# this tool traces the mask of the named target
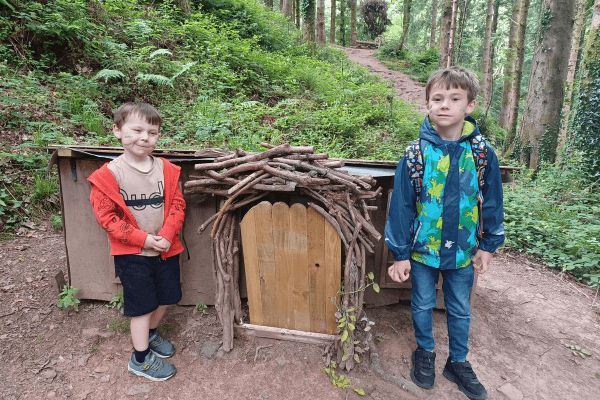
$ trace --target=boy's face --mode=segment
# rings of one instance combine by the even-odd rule
[[[122,143],[125,153],[142,162],[156,147],[157,142],[159,138],[159,126],[150,124],[143,116],[134,113],[127,116],[125,123],[120,128],[116,125],[113,125],[113,133]]]
[[[446,84],[436,84],[431,89],[429,99],[427,103],[427,108],[430,121],[434,124],[436,130],[441,129],[447,131],[460,128],[461,130],[465,115],[472,113],[476,104],[475,100],[469,102],[467,90],[460,88],[454,88],[446,89]]]

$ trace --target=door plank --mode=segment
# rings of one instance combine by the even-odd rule
[[[341,238],[331,224],[325,222],[325,257],[326,279],[326,332],[328,334],[334,334],[337,326],[335,315],[337,308],[334,302],[342,304],[337,293],[341,287]]]
[[[265,201],[254,207],[255,213],[255,222],[256,244],[259,272],[260,295],[262,307],[262,312],[263,324],[267,326],[277,326],[278,322],[277,309],[277,292],[276,283],[275,260],[273,241],[272,207],[269,202]]]
[[[325,219],[319,214],[311,209],[307,209],[307,234],[308,240],[307,247],[308,257],[307,261],[309,276],[310,298],[310,332],[326,333],[326,317],[325,296],[326,279],[325,266]]]
[[[293,277],[293,288],[294,320],[294,330],[310,331],[310,303],[308,279],[307,242],[307,211],[304,205],[296,203],[292,205],[290,209],[290,236],[289,241],[292,259]]]
[[[250,319],[252,324],[259,325],[263,325],[262,308],[262,304],[260,296],[260,278],[258,262],[257,248],[255,226],[255,210],[254,208],[246,213],[241,223],[241,232],[243,239],[243,253],[246,278],[246,283],[248,291],[248,299]]]
[[[284,202],[278,202],[273,205],[272,212],[273,238],[276,273],[276,281],[277,301],[276,301],[278,321],[278,327],[282,328],[293,329],[294,325],[293,292],[293,267],[291,254],[291,250],[289,245],[290,233],[289,235],[290,217],[289,207]]]

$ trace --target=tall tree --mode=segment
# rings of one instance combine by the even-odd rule
[[[177,0],[177,4],[185,14],[190,14],[191,12],[191,7],[190,0]]]
[[[463,36],[464,25],[465,25],[468,12],[468,6],[469,0],[463,0],[462,5],[460,9],[461,10],[459,28],[458,40],[457,40],[455,60],[455,64],[460,64],[460,53]]]
[[[453,0],[452,3],[451,27],[448,47],[448,52],[446,64],[446,67],[450,67],[452,64],[454,54],[455,42],[455,36],[456,32],[457,20],[458,0]]]
[[[600,174],[600,95],[600,50],[600,0],[595,0],[593,8],[591,25],[582,58],[579,92],[579,98],[576,106],[577,110],[574,118],[572,140],[574,147],[583,154],[584,160],[582,167],[584,171],[594,175]]]
[[[351,45],[354,46],[356,45],[357,37],[357,0],[351,0],[351,25],[350,29],[351,41]]]
[[[282,3],[282,11],[289,21],[293,23],[294,21],[294,0],[283,0]]]
[[[436,34],[437,20],[437,16],[438,0],[432,0],[432,17],[430,41],[430,48],[434,48],[436,44]]]
[[[300,5],[302,1],[303,0],[294,0],[295,2],[295,9],[296,27],[298,29],[300,29],[300,23],[301,17],[300,19],[301,14],[300,11]]]
[[[335,39],[336,19],[336,0],[331,0],[331,11],[330,32],[330,42],[331,44],[335,44]]]
[[[510,144],[515,137],[518,111],[518,106],[520,97],[525,37],[526,26],[530,0],[514,0],[509,37],[508,50],[506,59],[504,81],[499,125],[507,130],[506,143]]]
[[[588,1],[586,0],[577,0],[576,13],[574,24],[573,36],[571,42],[571,46],[566,84],[566,91],[562,113],[563,120],[559,134],[558,143],[556,152],[559,157],[565,147],[570,116],[572,100],[574,79],[576,71],[580,49],[580,45],[585,25],[586,8]]]
[[[442,0],[441,18],[440,27],[440,37],[438,42],[439,46],[438,46],[440,53],[439,67],[444,69],[447,65],[451,30],[452,22],[452,12],[453,0]]]
[[[486,24],[484,40],[483,46],[482,65],[483,84],[481,86],[481,90],[480,94],[482,98],[482,105],[485,110],[486,115],[491,103],[493,88],[494,64],[493,62],[495,54],[494,47],[492,44],[492,38],[495,34],[497,29],[500,0],[488,0],[487,7]]]
[[[564,95],[564,84],[568,70],[568,62],[573,26],[574,0],[542,0],[541,7],[541,21],[533,57],[531,74],[525,107],[519,135],[521,146],[521,161],[528,163],[530,168],[537,169],[541,160],[554,161],[561,111]]]
[[[303,41],[311,43],[315,41],[315,0],[302,0],[302,9],[303,13],[302,17],[302,29]]]
[[[264,0],[265,4],[268,8],[273,9],[273,0]]]
[[[325,4],[324,0],[317,0],[317,23],[316,32],[317,36],[316,37],[317,43],[321,44],[325,44],[325,19],[324,15],[325,11]]]
[[[410,13],[412,0],[404,0],[403,19],[403,29],[401,37],[398,45],[398,49],[402,49],[404,45],[404,42],[408,33],[409,28],[410,24]]]

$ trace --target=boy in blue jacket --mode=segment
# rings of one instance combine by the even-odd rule
[[[435,281],[441,271],[446,306],[449,343],[449,356],[442,374],[457,385],[463,393],[474,399],[487,399],[487,392],[473,371],[467,357],[471,313],[469,301],[469,293],[474,281],[474,268],[482,275],[488,270],[495,250],[504,242],[502,181],[497,156],[480,135],[476,121],[468,115],[474,110],[479,86],[477,76],[464,68],[458,66],[439,70],[431,75],[426,86],[426,101],[428,114],[421,126],[418,140],[409,147],[397,167],[385,233],[386,244],[393,253],[395,262],[387,271],[392,280],[399,282],[407,280],[412,272],[412,291],[411,302],[413,323],[418,347],[412,355],[411,379],[420,387],[433,388],[435,376],[435,345],[432,329],[432,311],[436,303]]]

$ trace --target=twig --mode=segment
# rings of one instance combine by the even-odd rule
[[[598,292],[600,288],[600,284],[597,288],[595,296],[593,301],[592,302],[592,307],[594,307],[596,300],[598,296]]]
[[[2,315],[0,315],[0,319],[1,318],[14,314],[16,311],[16,310]]]
[[[271,343],[270,345],[258,346],[257,346],[254,359],[254,362],[255,364],[260,350],[263,349],[268,348],[273,346]]]

